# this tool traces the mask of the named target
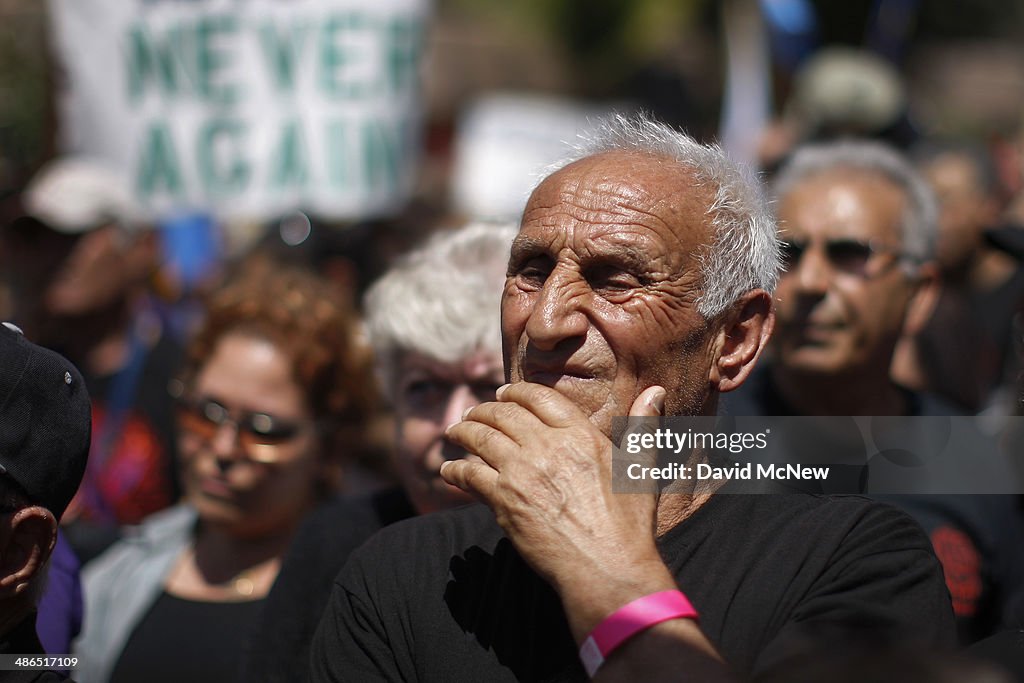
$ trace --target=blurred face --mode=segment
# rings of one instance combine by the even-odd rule
[[[116,226],[110,225],[94,229],[78,235],[68,235],[57,232],[36,221],[26,220],[11,226],[6,246],[10,249],[10,264],[18,280],[26,283],[29,290],[26,294],[40,299],[41,306],[47,315],[56,317],[79,316],[101,310],[115,303],[124,293],[141,265],[140,260],[147,257],[145,248],[126,248]]]
[[[705,217],[708,199],[685,170],[666,170],[658,158],[616,151],[580,160],[549,177],[534,191],[525,210],[521,230],[513,245],[502,305],[503,348],[511,382],[528,381],[551,386],[575,402],[598,428],[609,434],[612,417],[627,415],[633,401],[645,388],[657,384],[667,388],[666,414],[699,414],[705,411],[710,393],[713,333],[695,307],[700,281],[696,253],[711,239]]]
[[[82,315],[110,305],[120,297],[127,285],[126,268],[123,260],[125,255],[119,243],[119,237],[114,227],[105,227],[82,235],[54,275],[45,293],[45,305],[50,314],[60,316]]]
[[[996,218],[997,208],[994,198],[986,195],[982,189],[974,166],[967,158],[953,154],[948,154],[939,157],[925,166],[922,172],[934,190],[940,205],[939,235],[937,245],[937,258],[942,268],[955,268],[967,262],[981,244],[982,234],[985,228],[990,227]]]
[[[906,199],[901,190],[882,177],[860,171],[834,170],[802,180],[778,201],[781,234],[785,244],[786,271],[781,277],[776,294],[778,300],[775,344],[781,367],[789,371],[831,375],[869,372],[887,374],[896,341],[900,336],[914,283],[899,263],[902,241],[900,228]]]
[[[444,482],[437,473],[443,461],[467,457],[466,453],[443,438],[447,426],[460,420],[465,410],[481,402],[494,400],[496,389],[505,382],[499,354],[481,350],[454,362],[443,362],[412,352],[401,357],[395,396],[397,437],[396,450],[396,466],[401,482],[417,511],[423,514],[471,502],[472,498],[463,491]]]
[[[178,414],[186,494],[205,523],[219,525],[238,536],[255,537],[288,531],[312,503],[320,468],[314,425],[300,388],[293,379],[290,358],[269,341],[241,334],[228,334],[219,341],[206,364],[202,367]]]

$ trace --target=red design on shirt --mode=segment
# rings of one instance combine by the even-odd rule
[[[961,530],[946,525],[942,525],[933,530],[930,537],[936,554],[943,567],[946,584],[951,596],[954,612],[957,617],[969,617],[975,615],[978,609],[978,601],[982,592],[982,578],[980,572],[980,556],[971,538]]]

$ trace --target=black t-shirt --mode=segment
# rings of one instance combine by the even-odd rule
[[[974,658],[993,663],[1000,667],[1013,676],[1012,680],[1024,681],[1024,628],[1017,628],[1010,630],[1002,631],[988,638],[971,645],[967,651]]]
[[[291,683],[303,676],[309,665],[309,645],[328,599],[335,578],[352,551],[383,526],[413,516],[414,510],[402,489],[389,489],[364,498],[339,497],[319,507],[308,516],[294,537],[277,578],[269,594],[253,639],[248,643],[243,680],[255,682]]]
[[[263,599],[238,602],[198,601],[180,598],[163,592],[133,632],[112,671],[109,683],[179,683],[185,681],[192,683],[228,683],[239,680],[240,655],[243,642],[250,636],[252,627],[264,603]]]
[[[874,497],[907,511],[923,527],[944,567],[947,586],[951,594],[960,642],[967,645],[994,633],[1000,628],[1024,626],[1024,551],[1020,542],[1023,519],[1020,497],[1008,495],[983,495],[892,494]],[[733,415],[796,415],[795,411],[782,397],[768,370],[759,366],[739,390],[726,395],[726,410]],[[959,415],[954,406],[935,394],[907,392],[908,415],[926,417]]]
[[[722,415],[745,416],[795,416],[799,414],[783,397],[772,377],[770,363],[763,363],[758,365],[745,382],[737,389],[722,395],[720,410]],[[925,392],[916,392],[900,387],[909,416],[954,416],[963,414],[961,410],[939,395]]]
[[[1021,543],[1024,533],[1019,497],[1007,495],[978,495],[898,495],[876,497],[906,511],[923,527],[944,567],[946,583],[951,595],[961,644],[970,644],[1006,628],[1024,628],[1024,550]]]
[[[837,625],[932,644],[950,644],[954,639],[953,616],[939,566],[919,526],[895,508],[854,496],[829,497],[803,494],[751,495],[719,493],[658,541],[662,557],[699,613],[701,628],[735,670],[746,673],[771,667],[813,643],[817,630]],[[399,523],[384,530],[353,554],[338,578],[312,646],[312,681],[497,681],[516,680],[539,681],[587,680],[555,592],[527,567],[484,506],[473,506]]]
[[[40,642],[36,633],[36,613],[34,612],[7,633],[0,636],[0,654],[13,656],[17,655],[34,656],[39,657],[47,654]],[[0,672],[0,679],[6,683],[74,683],[74,681],[53,671],[14,670]]]

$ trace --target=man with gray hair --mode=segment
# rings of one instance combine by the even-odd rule
[[[733,414],[800,415],[907,415],[921,412],[910,402],[917,399],[889,379],[894,351],[902,335],[912,336],[928,321],[939,290],[934,260],[938,206],[928,185],[898,152],[877,142],[846,141],[808,146],[799,150],[780,172],[773,186],[782,239],[785,270],[777,290],[777,324],[772,344],[774,362],[726,402]]]
[[[492,401],[470,409],[447,433],[450,440],[480,457],[444,463],[441,476],[486,502],[391,526],[354,553],[338,579],[312,647],[312,680],[417,680],[426,681],[585,680],[587,675],[606,680],[728,680],[732,674],[766,670],[786,659],[824,627],[843,623],[940,642],[950,636],[951,616],[939,568],[916,524],[891,508],[856,499],[805,496],[727,495],[720,482],[677,480],[664,496],[612,492],[612,416],[715,415],[720,393],[734,390],[748,377],[774,325],[771,297],[779,262],[776,232],[755,182],[730,163],[721,151],[642,117],[611,119],[574,159],[542,180],[528,201],[511,253],[501,309],[506,384]]]
[[[731,415],[818,416],[945,416],[958,414],[961,410],[937,395],[907,390],[890,376],[899,339],[914,337],[928,321],[939,292],[936,257],[938,206],[924,177],[899,152],[873,141],[846,141],[800,148],[776,178],[775,190],[786,268],[778,287],[777,323],[770,362],[725,402]],[[1012,610],[1024,594],[1024,553],[1020,548],[1021,514],[1012,496],[976,495],[904,496],[884,498],[908,511],[922,525],[944,567],[961,643],[966,644],[1019,622],[1021,615]],[[957,361],[969,368],[980,360],[963,356]]]

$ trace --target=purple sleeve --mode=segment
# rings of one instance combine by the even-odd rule
[[[51,559],[47,585],[38,606],[37,631],[40,641],[48,654],[68,654],[71,650],[71,642],[78,634],[81,628],[83,612],[83,604],[79,571],[79,561],[59,530],[57,540]]]

